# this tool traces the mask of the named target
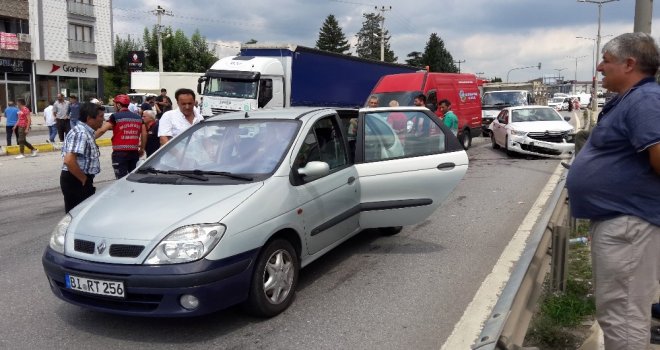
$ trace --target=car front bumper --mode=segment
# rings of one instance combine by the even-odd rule
[[[509,139],[508,150],[519,153],[552,158],[567,158],[571,156],[575,149],[575,144],[570,142],[550,142],[536,139],[525,136],[517,136],[511,135]]]
[[[59,298],[69,303],[99,311],[118,314],[157,317],[170,317],[197,316],[220,310],[241,302],[247,299],[254,262],[258,253],[257,249],[216,261],[202,259],[192,263],[151,266],[145,265],[129,265],[100,263],[71,258],[56,252],[48,246],[42,258],[42,263],[52,291]],[[74,291],[66,287],[65,274],[97,279],[119,281],[124,282],[125,298],[116,298]],[[194,295],[199,301],[199,306],[191,311],[182,307],[179,300],[182,295]]]

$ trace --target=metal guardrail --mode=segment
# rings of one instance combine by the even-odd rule
[[[556,186],[542,214],[532,230],[526,246],[495,306],[490,316],[485,323],[481,333],[476,343],[472,345],[472,349],[485,350],[498,350],[521,349],[531,319],[535,311],[535,307],[542,292],[544,280],[550,268],[551,256],[549,252],[552,245],[553,237],[558,235],[563,237],[562,241],[557,248],[565,245],[570,216],[568,212],[567,195],[565,188],[565,178],[563,177]],[[564,269],[565,260],[555,258],[557,264],[553,265],[553,281],[561,281],[565,278]],[[555,249],[558,253],[562,249]]]

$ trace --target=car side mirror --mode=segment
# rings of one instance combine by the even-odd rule
[[[298,174],[302,176],[306,182],[314,179],[323,177],[329,174],[329,164],[325,162],[317,161],[310,161],[303,167],[297,170]]]

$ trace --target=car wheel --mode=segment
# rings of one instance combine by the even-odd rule
[[[297,283],[299,271],[299,263],[297,255],[292,245],[287,240],[281,239],[276,239],[268,244],[261,253],[257,261],[252,278],[247,304],[248,311],[257,316],[270,317],[277,315],[286,309],[292,302]]]
[[[460,139],[464,149],[467,150],[470,148],[471,144],[471,138],[470,131],[467,129],[463,131],[463,132],[461,135],[461,139]]]
[[[482,131],[482,136],[485,137],[490,137],[490,134],[492,134],[488,131],[484,131],[486,130]]]
[[[494,133],[491,132],[490,135],[492,145],[493,149],[499,149],[500,147],[496,142],[495,140]]]
[[[403,227],[402,226],[398,226],[396,227],[391,227],[379,228],[379,232],[383,235],[385,236],[389,236],[397,234],[401,232]]]
[[[506,136],[504,145],[505,151],[508,157],[509,156],[513,156],[515,152],[509,150],[508,145],[508,136]]]

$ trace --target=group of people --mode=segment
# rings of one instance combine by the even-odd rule
[[[451,102],[447,99],[443,99],[438,103],[438,107],[442,113],[442,120],[444,125],[448,127],[453,134],[457,137],[458,131],[458,119],[454,112],[451,109]],[[405,115],[397,114],[393,114],[389,116],[387,121],[397,133],[401,133],[402,131],[401,125],[405,126],[407,121],[402,121],[401,117],[405,117]],[[427,100],[425,94],[418,94],[413,101],[414,106],[421,107],[427,107],[426,102]],[[379,106],[379,99],[377,95],[373,95],[368,98],[367,106],[370,108],[375,108]],[[399,106],[399,101],[393,100],[387,104],[391,107]]]
[[[95,140],[106,132],[112,129],[112,165],[116,178],[120,179],[136,168],[138,160],[146,153],[147,157],[174,137],[203,120],[202,116],[195,109],[195,93],[189,89],[179,89],[174,93],[179,109],[171,109],[171,102],[165,91],[161,94],[163,103],[158,104],[153,98],[147,98],[146,102],[134,113],[129,108],[131,101],[128,95],[122,94],[115,96],[113,101],[116,112],[111,115],[108,120],[104,121],[104,107],[91,103],[83,103],[80,107],[77,125],[66,135],[62,149],[63,164],[60,177],[60,184],[64,199],[66,213],[94,193],[93,179],[101,171],[100,152]],[[162,113],[161,118],[157,118],[158,112],[167,109],[168,104],[170,109]]]
[[[7,146],[11,146],[12,142],[12,136],[15,134],[20,153],[15,159],[20,159],[25,158],[25,148],[31,149],[31,156],[34,157],[38,155],[38,150],[26,140],[30,131],[32,122],[31,113],[24,98],[18,98],[15,105],[13,101],[9,101],[8,106],[4,112],[6,119],[6,138]]]

